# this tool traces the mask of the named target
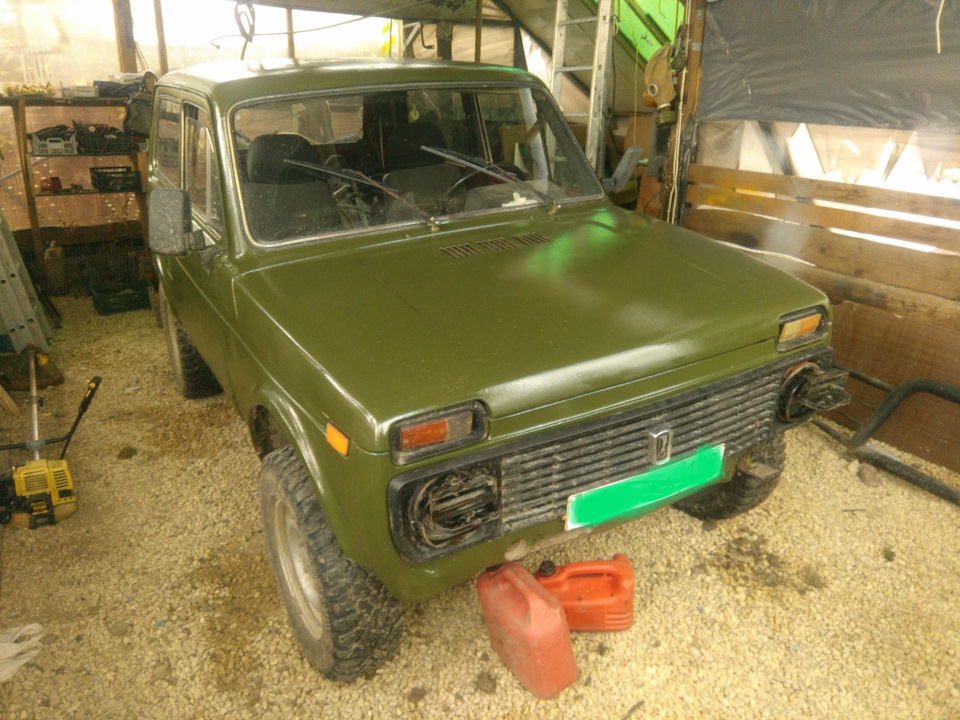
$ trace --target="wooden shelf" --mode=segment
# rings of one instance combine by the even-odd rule
[[[93,157],[124,157],[133,155],[137,155],[142,151],[136,150],[131,150],[126,152],[106,153],[84,153],[60,154],[46,154],[28,153],[28,157],[45,158],[70,158]]]
[[[19,234],[29,233],[30,242],[41,274],[45,281],[44,251],[52,240],[61,245],[80,245],[143,237],[145,218],[145,197],[142,191],[125,191],[107,192],[86,188],[80,191],[38,191],[39,181],[34,175],[32,158],[58,159],[69,158],[84,158],[93,168],[90,157],[123,157],[139,159],[140,151],[131,147],[129,151],[105,153],[35,154],[29,152],[27,115],[30,108],[58,108],[76,111],[74,119],[80,121],[92,111],[104,108],[124,108],[127,98],[67,98],[39,96],[34,97],[0,98],[0,105],[12,108],[31,230]],[[72,227],[48,226],[40,216],[37,205],[37,198],[56,198],[101,195],[134,195],[141,216],[139,221],[117,221],[111,223]],[[36,125],[35,118],[31,116],[31,126]]]
[[[116,194],[133,193],[140,193],[143,191],[136,190],[99,191],[94,189],[89,189],[85,188],[77,191],[73,190],[55,191],[41,191],[36,193],[36,197],[65,197],[85,195]]]
[[[27,106],[42,107],[68,106],[73,107],[121,107],[125,105],[126,98],[99,97],[95,98],[69,98],[45,96],[23,96],[19,97],[0,97],[0,106],[15,106],[21,103]]]

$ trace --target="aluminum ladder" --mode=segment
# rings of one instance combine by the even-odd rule
[[[603,176],[603,133],[605,125],[605,108],[609,71],[612,60],[612,49],[615,16],[613,10],[613,0],[597,0],[597,14],[574,18],[569,17],[568,0],[558,0],[556,14],[551,81],[551,91],[559,104],[563,74],[591,71],[589,113],[564,113],[569,118],[588,118],[585,149],[588,160],[599,176]],[[584,25],[596,22],[592,65],[564,65],[568,26]]]
[[[15,352],[19,354],[30,346],[43,353],[49,352],[47,339],[52,337],[52,332],[9,226],[0,207],[0,282],[0,336],[7,334]]]

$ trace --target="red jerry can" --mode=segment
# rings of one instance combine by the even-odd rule
[[[612,561],[591,561],[572,563],[558,567],[548,560],[543,561],[535,577],[543,587],[556,597],[565,611],[569,628],[576,631],[620,631],[628,629],[633,624],[633,608],[635,577],[629,560],[625,554],[616,554]]]
[[[560,603],[536,581],[533,575],[520,565],[507,562],[482,572],[478,579],[477,588],[492,647],[508,667],[528,690],[538,697],[544,699],[553,697],[577,680],[579,673],[573,653],[569,629]]]

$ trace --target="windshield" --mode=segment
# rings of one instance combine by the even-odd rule
[[[233,136],[246,224],[255,242],[277,243],[358,231],[404,222],[437,224],[462,214],[510,211],[539,205],[553,209],[580,198],[595,198],[603,191],[552,100],[539,89],[517,86],[502,88],[436,88],[408,90],[374,90],[361,94],[298,96],[246,104],[233,113]]]

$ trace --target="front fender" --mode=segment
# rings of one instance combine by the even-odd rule
[[[258,440],[255,427],[257,411],[269,413],[272,423],[285,435],[285,441],[295,449],[313,484],[315,493],[329,524],[346,556],[365,567],[370,567],[368,544],[360,541],[365,535],[349,529],[354,525],[348,518],[356,513],[356,508],[351,512],[349,507],[363,501],[353,495],[348,489],[358,490],[362,480],[362,473],[356,473],[356,467],[367,454],[352,446],[347,457],[342,456],[329,445],[326,438],[326,418],[313,418],[276,385],[263,383],[252,390],[245,414],[251,438],[256,446]]]

